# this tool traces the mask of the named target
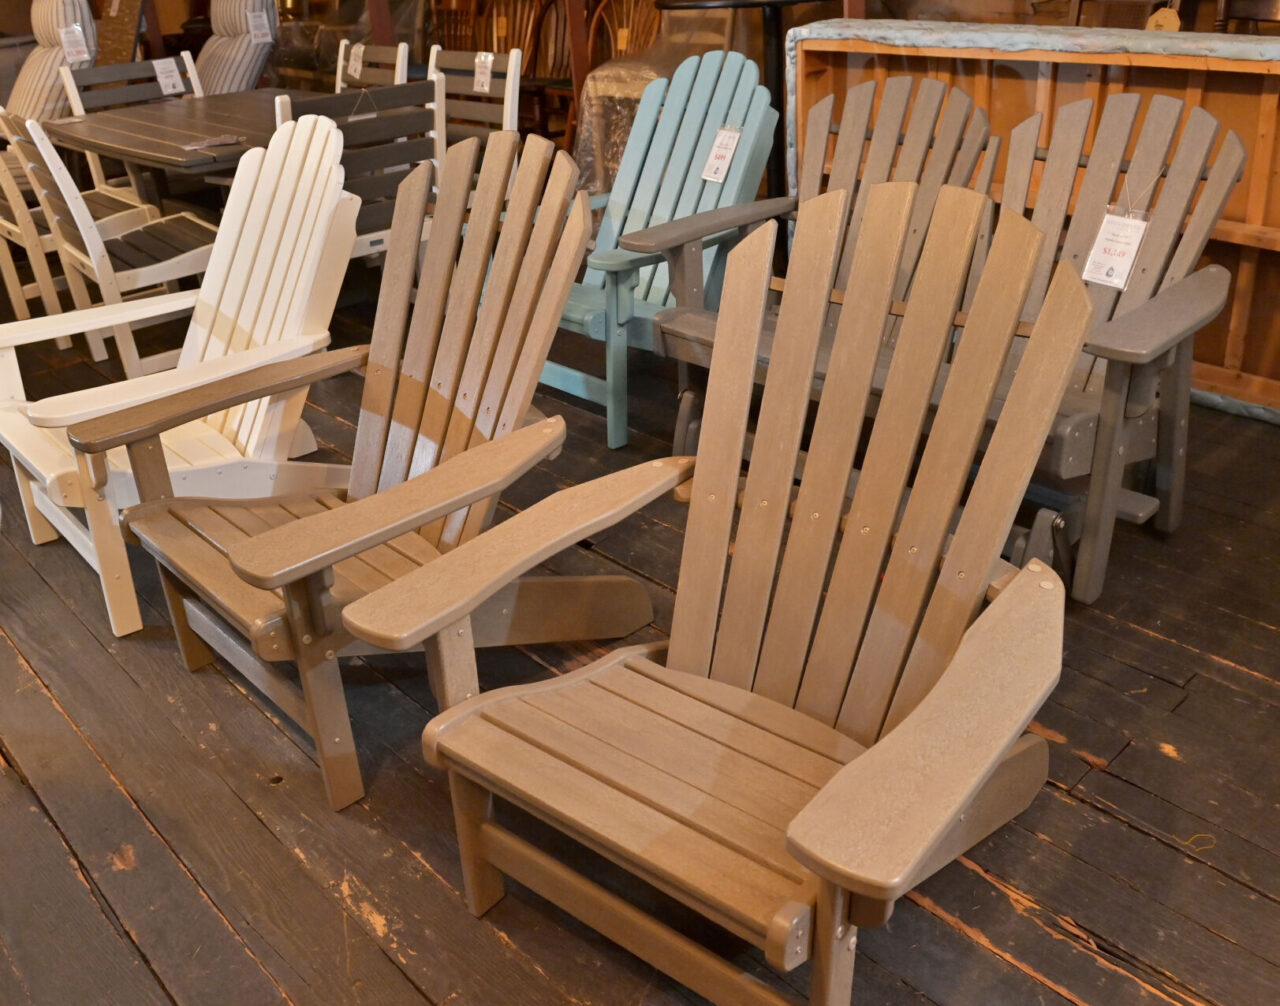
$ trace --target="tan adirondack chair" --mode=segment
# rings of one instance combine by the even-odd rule
[[[312,117],[279,128],[267,149],[250,150],[240,161],[201,288],[0,326],[0,440],[10,452],[32,540],[39,544],[63,536],[99,573],[113,630],[120,636],[142,627],[117,512],[138,499],[135,478],[164,458],[180,490],[214,496],[260,496],[313,486],[346,484],[346,466],[291,463],[286,458],[314,449],[314,440],[300,419],[306,392],[271,394],[263,400],[192,414],[185,423],[167,432],[153,454],[119,451],[89,459],[76,457],[66,438],[67,425],[137,403],[161,400],[178,402],[207,382],[268,362],[312,353],[328,343],[327,328],[352,242],[358,199],[342,193],[341,138],[332,121]],[[152,321],[191,312],[190,323],[176,369],[30,403],[25,400],[14,347],[102,327]]]
[[[618,244],[631,251],[667,260],[677,305],[658,312],[653,321],[655,350],[681,361],[680,400],[674,443],[676,454],[694,450],[700,418],[700,393],[690,382],[687,365],[708,366],[716,325],[716,313],[704,307],[703,248],[733,237],[770,219],[793,219],[798,205],[826,191],[843,190],[851,194],[847,209],[850,234],[836,276],[835,290],[843,291],[848,282],[853,249],[863,221],[870,186],[888,180],[919,182],[920,188],[895,287],[895,298],[904,298],[913,274],[937,194],[943,184],[972,186],[977,192],[988,192],[1001,141],[990,137],[987,117],[963,91],[936,80],[897,76],[885,81],[877,108],[877,83],[872,80],[848,89],[838,125],[833,118],[834,94],[815,104],[808,116],[796,196],[771,199],[704,212],[621,237]],[[770,309],[761,361],[770,357],[777,305]],[[979,248],[989,236],[990,221],[985,219]]]
[[[1109,203],[1151,214],[1126,290],[1089,283],[1095,323],[1036,472],[1034,497],[1060,513],[1059,545],[1079,542],[1070,583],[1073,598],[1091,604],[1101,593],[1116,519],[1153,523],[1162,532],[1177,529],[1182,517],[1194,335],[1225,305],[1231,278],[1220,265],[1194,271],[1244,167],[1245,148],[1233,130],[1221,135],[1218,121],[1202,108],[1185,109],[1183,101],[1158,94],[1147,103],[1139,125],[1141,94],[1113,94],[1097,112],[1089,98],[1061,107],[1056,115],[1047,149],[1039,146],[1041,115],[1035,114],[1011,133],[1000,214],[1025,214],[1047,234],[1025,310],[1028,319],[1037,311],[1056,260],[1083,270]],[[1042,555],[1051,552],[1047,544],[1032,544]]]
[[[587,243],[590,223],[585,194],[576,196],[577,166],[543,137],[528,138],[504,209],[504,201],[520,139],[511,131],[492,134],[473,190],[480,140],[466,139],[447,152],[424,259],[417,259],[431,185],[431,164],[421,164],[400,187],[371,346],[329,353],[207,387],[188,402],[162,403],[94,421],[72,431],[72,441],[92,455],[127,444],[132,453],[146,452],[168,425],[274,390],[299,387],[339,370],[368,364],[349,490],[246,503],[174,500],[162,467],[141,484],[145,503],[125,515],[129,530],[159,562],[177,634],[189,666],[201,666],[215,649],[273,699],[316,741],[328,795],[336,810],[360,798],[363,788],[336,657],[355,651],[339,617],[342,606],[409,570],[427,567],[444,551],[476,535],[488,520],[496,493],[563,442],[563,421],[547,419],[521,429],[563,305]],[[532,577],[518,583],[476,620],[476,645],[617,636],[646,624],[653,615],[645,589],[629,577]],[[426,661],[441,708],[475,693],[476,681],[447,689],[439,675],[443,654],[473,642],[471,633],[431,642]],[[295,660],[302,689],[278,665]]]
[[[102,305],[122,304],[126,296],[160,288],[176,293],[176,281],[202,274],[209,263],[217,228],[188,212],[158,216],[139,226],[105,237],[87,202],[40,124],[32,119],[22,123],[14,121],[15,149],[24,162],[40,206],[54,236],[64,276],[75,306],[82,310],[95,304],[88,284],[96,285]],[[140,358],[130,324],[117,323],[105,334],[113,336],[125,375],[132,378],[174,366],[180,351],[172,350]],[[107,358],[101,333],[91,333],[90,346],[95,360]]]
[[[793,485],[830,290],[840,261],[844,192],[802,202],[778,325],[792,350],[768,369],[761,407],[770,438],[758,441],[743,485],[739,477],[777,225],[767,222],[731,253],[695,473],[688,457],[651,462],[557,493],[442,558],[431,576],[415,572],[345,608],[343,622],[354,635],[386,646],[457,634],[474,606],[529,564],[678,485],[691,503],[669,647],[631,647],[559,678],[482,695],[434,718],[423,735],[427,760],[449,770],[469,908],[480,915],[500,898],[505,872],[719,1004],[789,1002],[703,947],[495,821],[492,795],[516,804],[763,950],[768,961],[787,971],[811,959],[813,1003],[848,1004],[857,926],[884,922],[895,899],[1025,807],[1046,779],[1044,739],[1022,733],[1060,673],[1064,589],[1046,565],[1001,569],[998,556],[1090,319],[1088,295],[1070,268],[1059,270],[959,521],[953,522],[1030,278],[1041,234],[1022,219],[1002,221],[964,327],[939,412],[918,455],[934,378],[950,340],[987,197],[955,186],[941,191],[902,323],[892,369],[850,505],[844,505],[882,332],[893,311],[893,284],[912,215],[913,183],[888,183],[871,189],[849,284],[861,309],[842,312],[801,482]],[[452,673],[470,680],[469,652],[458,650]]]

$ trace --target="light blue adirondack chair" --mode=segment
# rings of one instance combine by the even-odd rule
[[[618,236],[699,212],[749,202],[756,194],[772,142],[777,115],[755,63],[734,52],[713,51],[684,60],[670,79],[654,79],[644,90],[611,193],[597,198],[608,203],[582,281],[574,285],[560,327],[605,342],[605,379],[550,361],[544,366],[542,383],[607,407],[608,446],[618,448],[627,442],[627,347],[653,349],[652,316],[669,302],[669,269],[660,256],[632,253],[617,247]],[[723,126],[741,131],[723,182],[702,180],[718,132]],[[717,307],[724,252],[712,246],[703,253],[707,307]]]

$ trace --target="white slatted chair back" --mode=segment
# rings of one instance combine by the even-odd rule
[[[345,38],[339,43],[335,79],[335,93],[341,93],[349,87],[358,88],[392,86],[407,83],[409,52],[408,44],[403,42],[392,46],[383,46],[359,43],[353,44]]]
[[[254,89],[278,37],[278,13],[276,0],[211,0],[210,16],[213,35],[206,41],[197,58],[196,65],[207,94],[221,94]],[[251,29],[251,15],[265,14],[271,41],[254,42]]]
[[[517,130],[523,53],[517,48],[505,53],[483,53],[445,50],[440,45],[432,45],[428,61],[428,76],[440,73],[445,77],[446,109],[446,137],[448,145],[473,136],[484,139],[497,130]],[[477,57],[492,56],[487,90],[477,89]]]
[[[59,75],[60,68],[67,66],[76,69],[92,65],[97,53],[97,31],[91,6],[87,0],[34,0],[31,6],[31,24],[38,45],[26,58],[5,105],[10,113],[21,119],[46,120],[66,116],[68,106]],[[89,58],[72,62],[67,59],[62,30],[80,28]]]
[[[81,116],[89,112],[140,104],[184,95],[203,96],[203,88],[191,54],[185,50],[173,60],[180,89],[167,93],[160,82],[156,60],[73,69],[67,66],[60,68],[60,77],[72,115]],[[85,152],[95,186],[101,187],[107,185],[107,177],[100,157],[95,152]]]
[[[806,713],[869,745],[903,718],[934,685],[980,607],[1089,322],[1091,310],[1084,284],[1069,266],[1058,269],[982,460],[975,462],[996,387],[1033,275],[1042,236],[1028,221],[1011,214],[1001,221],[952,360],[936,416],[927,423],[933,389],[952,341],[987,196],[947,185],[939,194],[865,452],[859,455],[867,403],[918,186],[889,182],[870,189],[847,294],[859,309],[842,311],[814,422],[806,437],[806,421],[826,306],[840,258],[845,193],[834,191],[801,203],[790,279],[782,296],[777,331],[788,335],[788,354],[774,354],[766,375],[756,436],[744,484],[740,478],[776,225],[770,222],[735,249],[717,329],[673,621],[668,666],[748,689]],[[955,516],[975,463],[980,465],[957,524]],[[798,488],[794,480],[800,447],[808,451]],[[845,505],[856,458],[859,467],[851,503]]]

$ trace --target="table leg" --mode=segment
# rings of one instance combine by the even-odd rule
[[[780,7],[763,5],[760,9],[763,21],[763,74],[765,83],[779,112],[773,145],[768,162],[767,194],[771,197],[784,196],[787,192],[785,149],[786,138],[786,95],[783,75],[784,39],[781,28],[782,17]]]

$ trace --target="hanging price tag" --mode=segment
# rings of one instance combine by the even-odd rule
[[[629,49],[629,30],[625,25],[617,29],[616,43],[617,49],[619,54],[626,54]]]
[[[108,14],[109,17],[114,17],[117,15],[119,8],[120,0],[112,0],[112,2]]]
[[[60,39],[66,60],[70,63],[86,62],[91,58],[87,46],[84,34],[79,23],[60,29]]]
[[[717,132],[709,155],[701,174],[703,180],[723,183],[726,178],[742,132],[738,129],[730,127],[721,127]]]
[[[251,43],[269,43],[273,40],[267,13],[259,11],[250,11],[247,16]]]
[[[153,64],[157,81],[163,94],[168,95],[182,94],[185,90],[175,58],[166,58],[157,60]]]
[[[359,79],[363,73],[363,59],[365,48],[364,43],[357,43],[351,47],[349,55],[347,71],[348,77]]]
[[[497,37],[505,41],[507,36],[508,24],[506,17],[500,15],[495,18],[496,24],[495,32]]]
[[[1126,214],[1115,211],[1117,207],[1111,207],[1105,216],[1083,270],[1083,280],[1123,290],[1127,286],[1147,225],[1145,214]]]
[[[477,52],[474,58],[474,68],[473,91],[477,93],[486,94],[490,93],[494,55],[492,52]]]

